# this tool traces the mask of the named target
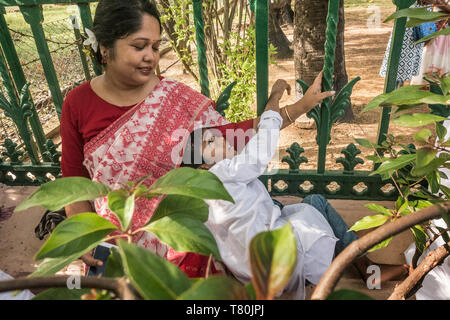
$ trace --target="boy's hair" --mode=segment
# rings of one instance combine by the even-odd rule
[[[187,142],[183,156],[183,159],[181,164],[180,167],[190,167],[196,169],[202,165],[204,163],[202,155],[202,139],[197,139],[198,141],[196,142],[200,141],[200,145],[195,145],[195,141],[194,137],[196,132],[201,131],[199,132],[203,132],[202,129],[197,129],[191,133]],[[196,159],[198,161],[199,158],[201,163],[196,163]]]

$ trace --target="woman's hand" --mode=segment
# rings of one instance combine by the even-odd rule
[[[322,81],[323,71],[321,71],[315,79],[313,84],[309,88],[306,92],[303,97],[300,101],[304,108],[303,113],[307,113],[308,112],[320,103],[325,99],[333,95],[337,92],[333,91],[322,92]]]

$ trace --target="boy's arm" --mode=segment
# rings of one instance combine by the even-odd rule
[[[258,126],[258,133],[254,136],[251,139],[240,153],[229,160],[227,159],[221,161],[212,167],[210,171],[217,175],[222,182],[235,182],[248,183],[258,178],[264,171],[276,152],[279,138],[280,130],[283,120],[279,113],[271,110],[267,110],[261,115],[261,119]]]

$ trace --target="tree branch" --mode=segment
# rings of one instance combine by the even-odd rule
[[[328,269],[322,277],[313,294],[311,299],[316,300],[325,300],[332,292],[343,273],[345,268],[357,258],[375,245],[392,236],[402,232],[413,226],[421,223],[425,221],[441,217],[441,211],[450,212],[450,202],[446,202],[441,204],[425,208],[395,221],[386,224],[369,233],[357,240],[353,242],[340,253],[334,260]]]
[[[73,278],[73,276],[53,276],[49,277],[43,277],[29,278],[0,281],[0,292],[29,289],[35,289],[56,288],[63,287],[67,288],[67,284],[68,280]],[[80,283],[81,287],[100,289],[104,289],[116,292],[118,287],[117,280],[113,279],[104,278],[86,277],[82,276],[84,277],[80,277]]]
[[[112,279],[114,278],[99,278],[80,276],[80,287],[85,288],[102,289],[114,292],[121,300],[136,300],[140,298],[136,291],[127,280],[126,278]],[[0,281],[0,292],[30,289],[68,288],[67,284],[68,280],[71,281],[73,276],[52,276],[50,277],[42,277],[19,279]]]
[[[423,281],[423,279],[428,273],[430,271],[447,257],[450,255],[450,242],[428,253],[426,257],[412,273],[400,284],[395,288],[393,293],[389,296],[388,300],[404,300],[406,295],[413,289],[415,288],[418,283]]]

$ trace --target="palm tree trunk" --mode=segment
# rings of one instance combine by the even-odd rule
[[[311,1],[305,0],[295,0],[294,33],[294,57],[295,75],[297,79],[301,79],[310,84],[311,84],[316,76],[322,69],[323,65],[326,24],[326,20],[328,9],[328,0]],[[340,6],[338,30],[336,48],[334,81],[334,90],[339,91],[347,84],[348,80],[345,64],[344,37],[344,11],[343,0],[340,0]],[[345,121],[349,121],[353,120],[353,115],[350,104],[344,117]],[[297,93],[301,90],[298,86]]]

